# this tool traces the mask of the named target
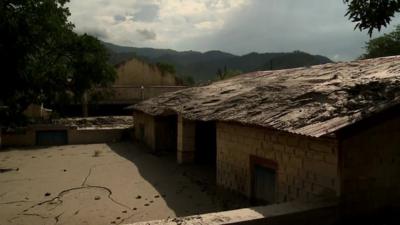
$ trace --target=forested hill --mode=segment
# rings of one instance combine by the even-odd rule
[[[329,58],[318,55],[312,55],[301,51],[297,51],[286,53],[254,53],[238,56],[229,53],[218,51],[210,51],[203,53],[195,51],[183,51],[181,52],[169,49],[140,48],[120,46],[104,42],[104,45],[111,51],[111,61],[115,64],[133,57],[140,58],[151,63],[155,63],[160,62],[174,65],[178,76],[192,76],[194,80],[202,82],[215,79],[217,71],[226,68],[229,70],[238,71],[245,73],[260,70],[265,70],[291,68],[321,64],[332,62]]]

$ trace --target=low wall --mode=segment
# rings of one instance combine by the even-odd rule
[[[68,130],[68,144],[91,144],[96,143],[115,142],[120,141],[127,130],[126,128],[110,128],[108,129],[90,129],[72,130]]]
[[[172,92],[180,90],[187,88],[187,86],[147,86],[143,87],[137,86],[114,86],[110,89],[114,92],[114,95],[106,99],[99,102],[101,104],[130,104],[134,103],[151,98],[156,97],[160,95],[168,92]]]
[[[330,201],[310,202],[291,202],[266,206],[247,208],[221,212],[204,214],[186,217],[161,220],[140,222],[131,224],[132,225],[159,225],[163,224],[170,225],[176,225],[180,224],[191,225],[229,224],[242,225],[286,225],[290,224],[297,225],[331,225],[336,224],[339,218],[338,204],[336,200],[328,200]]]
[[[27,146],[34,146],[36,143],[36,135],[34,130],[29,128],[25,128],[21,129],[17,129],[16,131],[10,132],[2,132],[2,146],[16,146],[20,147]]]
[[[67,127],[59,126],[40,126],[38,127],[32,127],[22,128],[12,132],[3,132],[1,137],[2,141],[2,146],[18,147],[35,146],[36,144],[36,133],[39,131],[67,131],[67,139],[68,144],[90,144],[99,143],[116,142],[121,140],[125,135],[129,135],[130,129],[126,128],[109,128],[87,129],[76,129]]]

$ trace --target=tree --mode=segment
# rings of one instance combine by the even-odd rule
[[[184,75],[179,78],[182,80],[182,84],[185,85],[190,86],[194,86],[196,82],[195,81],[193,77],[188,75]]]
[[[395,13],[400,11],[400,0],[342,0],[348,7],[346,15],[351,21],[356,23],[355,29],[364,30],[368,30],[369,35],[371,36],[374,29],[380,31],[382,27],[386,27],[390,22]]]
[[[116,76],[116,72],[113,66],[108,63],[109,56],[108,52],[98,39],[87,34],[79,35],[73,33],[71,36],[71,42],[68,51],[69,56],[70,72],[68,76],[68,83],[67,90],[74,95],[72,95],[74,102],[82,104],[83,116],[88,116],[87,105],[88,101],[92,100],[92,95],[95,98],[101,96],[102,92],[106,92],[106,88],[110,86],[114,83]]]
[[[157,62],[156,65],[161,72],[163,73],[167,72],[173,74],[177,73],[176,72],[176,70],[174,66],[170,64],[161,62]]]
[[[116,76],[116,72],[114,68],[108,61],[109,56],[108,52],[97,38],[91,36],[86,34],[80,35],[75,34],[70,48],[70,70],[68,84],[68,90],[73,93],[75,101],[80,101],[86,92],[94,88],[105,88],[114,83]]]
[[[223,80],[233,77],[242,73],[241,71],[237,70],[228,70],[226,64],[223,69],[222,71],[220,68],[217,70],[216,76],[218,80]]]
[[[0,81],[0,97],[4,104],[8,106],[10,110],[17,113],[23,110],[29,104],[33,102],[40,102],[44,93],[49,93],[54,90],[60,88],[53,86],[59,84],[58,80],[64,80],[67,72],[64,62],[65,58],[62,57],[63,45],[59,40],[63,40],[68,33],[72,31],[73,25],[68,22],[69,11],[65,6],[66,0],[43,0],[39,1],[35,0],[5,0],[0,2],[0,57],[1,55],[0,63],[2,70]]]
[[[400,53],[400,25],[397,25],[394,31],[391,32],[380,37],[372,39],[366,43],[366,53],[359,58],[373,58],[386,56],[399,55]]]
[[[71,96],[68,92],[73,93],[74,98],[78,98],[86,91],[97,85],[104,85],[111,82],[116,75],[112,67],[106,64],[108,57],[105,49],[98,40],[88,35],[78,35],[73,32],[73,24],[68,22],[69,10],[65,5],[69,0],[2,0],[0,4],[0,63],[2,70],[0,77],[0,102],[8,107],[9,115],[20,115],[27,106],[32,103],[46,103],[50,107]]]

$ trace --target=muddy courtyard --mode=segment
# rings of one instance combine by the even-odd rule
[[[114,143],[112,144],[74,145],[64,146],[24,148],[13,148],[0,150],[0,225],[17,224],[41,225],[46,224],[94,224],[98,225],[115,224],[123,224],[135,222],[176,217],[216,211],[232,208],[241,203],[227,201],[219,195],[214,185],[214,172],[212,168],[196,165],[178,166],[173,155],[157,156],[149,153],[144,149],[131,143]]]

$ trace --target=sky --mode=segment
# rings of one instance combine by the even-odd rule
[[[87,33],[95,36],[104,41],[126,46],[162,48],[167,48],[180,51],[189,50],[203,51],[219,50],[241,55],[253,52],[288,52],[299,50],[314,54],[324,55],[335,61],[346,61],[355,59],[363,53],[365,44],[369,39],[367,32],[354,31],[354,24],[345,17],[346,7],[342,0],[71,0],[68,6],[71,12],[70,21],[75,24],[75,30],[79,33]],[[375,32],[373,37],[391,31],[400,20],[396,18],[389,27],[379,33]]]

